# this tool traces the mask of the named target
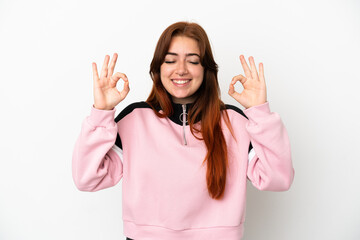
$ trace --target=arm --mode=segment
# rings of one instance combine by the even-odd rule
[[[129,91],[129,83],[126,75],[118,72],[113,74],[118,54],[115,53],[109,66],[110,57],[107,54],[99,76],[96,63],[92,63],[94,87],[94,104],[91,111],[91,115],[84,120],[80,135],[77,139],[73,153],[72,168],[74,182],[78,189],[84,191],[95,191],[113,186],[118,183],[122,176],[123,170],[122,159],[122,150],[116,147],[115,143],[118,132],[117,125],[114,120],[115,106],[125,98]],[[124,86],[122,91],[118,91],[116,87],[117,83],[120,79],[124,79]]]
[[[229,87],[229,95],[236,99],[240,104],[246,108],[244,112],[247,116],[249,120],[246,126],[251,142],[256,154],[250,160],[248,167],[247,175],[255,187],[261,190],[265,190],[280,191],[289,189],[294,177],[294,171],[292,165],[289,140],[286,130],[278,114],[270,112],[269,106],[266,100],[267,96],[263,64],[259,63],[259,75],[253,57],[249,57],[250,67],[248,65],[243,55],[241,55],[240,60],[246,76],[240,75],[235,76],[232,80]],[[234,85],[239,81],[243,85],[243,91],[239,93],[235,91]],[[250,152],[249,156],[253,155]]]
[[[289,139],[285,128],[278,114],[270,112],[268,101],[266,103],[246,109],[244,112],[249,119],[246,128],[250,136],[251,142],[256,154],[250,160],[248,167],[247,174],[249,179],[255,187],[261,190],[278,191],[284,191],[289,189],[292,183],[294,176],[294,170],[292,164]]]
[[[81,132],[76,142],[73,153],[72,164],[72,169],[73,179],[78,189],[82,191],[96,191],[113,186],[119,182],[122,177],[123,171],[123,166],[119,149],[114,145],[117,135],[117,125],[114,120],[115,109],[111,110],[100,110],[92,107],[90,116],[87,117],[83,122]]]

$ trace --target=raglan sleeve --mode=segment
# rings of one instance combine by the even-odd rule
[[[118,128],[114,119],[115,109],[111,110],[101,110],[97,109],[92,106],[90,116],[86,117],[82,124],[80,134],[77,139],[73,150],[72,161],[72,174],[74,182],[77,188],[82,191],[96,191],[116,185],[119,182],[123,175],[123,167],[121,150],[116,146],[115,142],[118,136]]]
[[[254,186],[260,190],[277,191],[285,191],[289,189],[293,181],[294,175],[294,169],[292,163],[290,144],[287,131],[278,113],[272,112],[270,110],[268,101],[266,103],[246,109],[244,112],[248,119],[245,127],[249,135],[254,154],[249,154],[249,162],[247,172],[247,176]]]

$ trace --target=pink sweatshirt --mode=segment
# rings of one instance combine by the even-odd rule
[[[233,106],[227,104],[227,110],[236,138],[235,140],[223,121],[222,123],[224,136],[227,144],[229,165],[224,198],[220,200],[214,200],[209,196],[206,183],[206,163],[202,165],[207,150],[205,144],[192,135],[186,121],[187,109],[190,105],[173,104],[176,113],[169,118],[159,118],[145,102],[128,105],[114,120],[115,110],[99,110],[92,107],[90,115],[83,122],[81,132],[76,142],[73,154],[73,180],[80,191],[96,191],[116,185],[122,179],[122,199],[124,231],[125,236],[137,240],[181,240],[186,239],[207,240],[216,239],[239,240],[243,235],[243,227],[245,216],[246,182],[248,178],[255,187],[261,190],[280,191],[288,190],[293,180],[294,174],[291,158],[290,146],[287,132],[278,114],[271,112],[267,103],[247,109],[243,111]]]

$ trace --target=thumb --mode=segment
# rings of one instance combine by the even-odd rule
[[[119,79],[123,79],[125,82],[128,81],[127,76],[123,73],[117,72],[112,76],[110,78],[110,86],[112,87],[116,87],[116,85],[119,80]]]

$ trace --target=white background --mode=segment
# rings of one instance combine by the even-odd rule
[[[121,215],[121,182],[114,187],[94,193],[79,192],[73,184],[71,172],[72,150],[83,120],[89,113],[93,102],[92,87],[92,61],[102,66],[105,54],[119,53],[119,59],[115,71],[125,72],[129,78],[131,91],[126,99],[117,108],[117,113],[128,104],[146,99],[151,89],[149,66],[158,37],[167,26],[177,21],[186,20],[199,23],[208,33],[218,65],[223,99],[225,103],[238,104],[226,94],[232,76],[243,73],[238,55],[254,56],[256,64],[263,61],[271,109],[281,115],[290,135],[296,179],[288,192],[261,192],[248,184],[247,215],[244,240],[295,240],[299,239],[353,240],[360,239],[360,140],[359,106],[360,6],[360,1],[343,0],[223,1],[124,1],[106,0],[98,1],[62,0],[50,1],[0,0],[0,64],[1,71],[0,102],[1,106],[0,129],[0,240],[47,239],[124,239]]]

